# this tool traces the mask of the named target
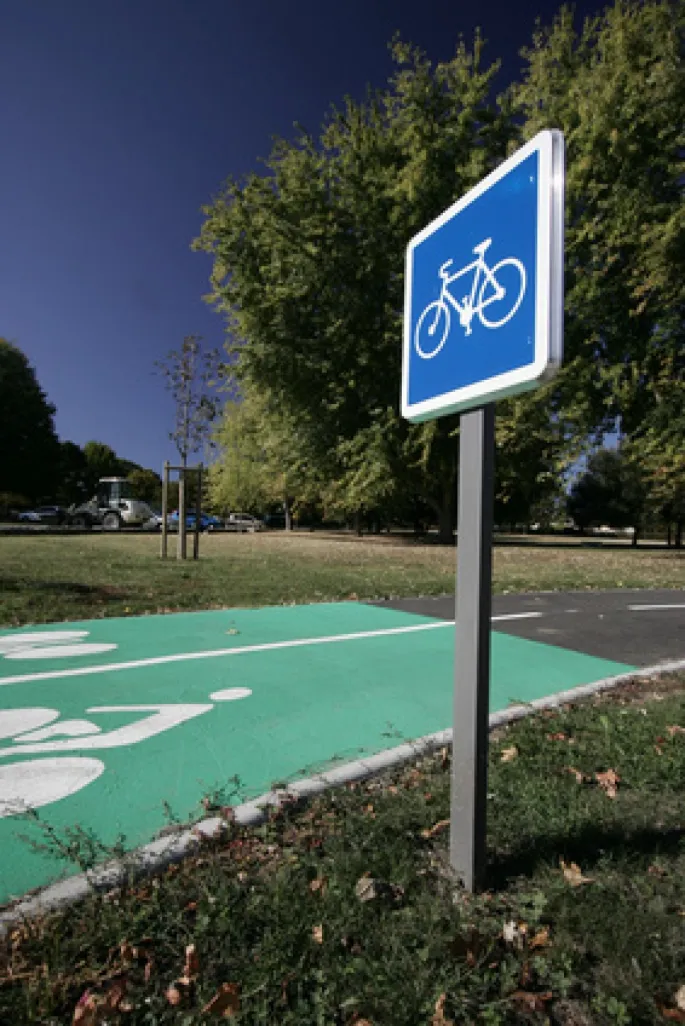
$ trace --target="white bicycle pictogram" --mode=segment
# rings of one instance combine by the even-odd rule
[[[418,355],[424,359],[432,359],[442,350],[450,333],[451,321],[450,305],[457,311],[460,323],[468,337],[472,332],[471,322],[476,314],[484,328],[495,329],[507,323],[516,313],[524,297],[526,286],[526,273],[524,265],[514,257],[504,258],[491,268],[486,262],[484,255],[492,243],[492,238],[487,238],[473,248],[476,259],[453,274],[449,272],[453,259],[445,262],[439,269],[439,276],[442,281],[440,297],[431,303],[422,312],[415,328],[414,345]],[[449,290],[449,285],[473,271],[472,290],[459,301]],[[501,304],[494,313],[487,316],[484,311],[493,304]],[[422,329],[424,340],[422,344]]]

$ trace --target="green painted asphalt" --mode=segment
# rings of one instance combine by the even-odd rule
[[[230,777],[240,776],[242,801],[266,791],[276,781],[308,775],[335,762],[348,761],[451,726],[455,627],[407,613],[352,603],[343,603],[87,621],[0,632],[0,902],[79,870],[33,850],[19,835],[40,840],[39,828],[1,805],[20,780],[25,794],[33,794],[25,780],[40,776],[43,759],[48,790],[66,764],[99,766],[100,775],[74,793],[43,805],[38,815],[58,831],[78,824],[109,845],[122,833],[130,849],[151,840],[169,822],[165,807],[181,821],[201,816],[201,796],[230,789]],[[497,633],[492,633],[491,712],[517,701],[527,701],[625,671],[632,667]],[[72,644],[115,644],[115,650],[90,654],[24,653],[9,659],[6,654],[33,633],[57,635],[64,631],[89,632]],[[326,642],[328,638],[374,631],[394,633]],[[249,689],[251,694],[239,699],[233,689]],[[175,724],[161,720],[175,716],[187,718]],[[319,643],[291,644],[310,639]]]

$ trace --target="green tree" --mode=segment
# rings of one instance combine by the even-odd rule
[[[19,494],[34,502],[51,498],[58,479],[59,445],[53,423],[55,408],[47,399],[38,382],[35,371],[22,351],[4,338],[0,338],[0,491]]]
[[[303,131],[294,143],[278,141],[267,163],[267,175],[229,182],[214,204],[205,208],[206,219],[196,246],[213,254],[212,300],[229,319],[228,352],[245,396],[254,388],[298,428],[292,443],[296,462],[306,466],[308,477],[324,483],[326,505],[342,512],[357,512],[416,496],[435,509],[444,539],[452,537],[456,506],[456,418],[418,427],[403,422],[399,415],[400,367],[404,250],[411,235],[483,177],[502,159],[514,130],[508,113],[487,102],[497,65],[482,68],[479,39],[471,52],[461,43],[453,59],[433,66],[420,51],[398,42],[392,49],[397,68],[385,91],[331,113],[317,140]]]
[[[85,483],[88,497],[93,496],[96,491],[98,480],[103,477],[121,476],[121,467],[119,459],[115,451],[108,444],[95,440],[91,440],[84,445],[83,450],[86,465],[85,472]]]
[[[619,1],[576,30],[571,9],[562,7],[551,28],[537,28],[531,47],[524,52],[526,63],[522,81],[511,90],[514,107],[525,120],[523,136],[529,138],[542,128],[556,127],[564,131],[567,145],[565,271],[565,365],[556,382],[557,407],[574,419],[579,436],[611,430],[619,416],[623,434],[630,436],[638,429],[656,400],[651,384],[674,358],[682,370],[685,359],[685,273],[685,221],[682,202],[685,141],[685,80],[682,51],[685,5],[679,0],[648,0],[642,3]]]
[[[247,395],[227,403],[214,435],[218,456],[209,473],[209,494],[213,505],[225,513],[231,510],[242,510],[260,513],[275,505],[282,506],[285,512],[287,529],[291,528],[291,512],[303,505],[318,500],[320,483],[309,471],[305,456],[305,441],[299,437],[297,426],[280,410],[271,409],[265,397],[252,388]]]
[[[138,467],[130,471],[126,475],[131,485],[136,498],[146,502],[154,507],[158,507],[161,502],[162,482],[160,476],[150,469]]]
[[[69,441],[60,442],[59,453],[59,480],[56,492],[56,497],[58,502],[67,506],[73,503],[78,503],[88,498],[90,494],[88,490],[88,471],[87,460],[84,452],[76,443]]]
[[[582,530],[592,526],[605,524],[617,529],[634,527],[633,544],[637,544],[639,531],[644,519],[646,498],[646,489],[640,470],[622,450],[600,449],[589,457],[586,470],[571,488],[567,502],[568,513]]]
[[[672,365],[665,365],[663,373],[651,382],[654,395],[653,407],[629,442],[627,450],[634,464],[645,480],[648,490],[648,501],[650,509],[668,526],[670,539],[670,527],[675,524],[675,546],[681,548],[683,525],[685,521],[685,376]]]

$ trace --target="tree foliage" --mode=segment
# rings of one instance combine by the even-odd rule
[[[34,502],[50,496],[57,482],[58,472],[59,446],[53,422],[56,407],[49,403],[25,354],[15,345],[0,337],[0,491],[19,494]]]
[[[482,68],[480,41],[471,53],[461,43],[453,59],[434,67],[420,51],[396,42],[393,51],[397,69],[385,93],[370,94],[361,105],[351,101],[331,113],[317,140],[303,131],[293,143],[278,141],[267,163],[267,174],[229,183],[209,208],[198,245],[213,254],[212,299],[229,320],[231,334],[228,349],[244,395],[255,389],[296,424],[300,454],[311,475],[326,483],[326,503],[344,512],[389,502],[398,491],[411,490],[439,510],[450,534],[454,519],[456,449],[455,422],[415,427],[399,418],[400,358],[404,250],[410,235],[471,186],[502,159],[512,130],[507,119],[487,100],[496,66]]]
[[[582,530],[592,526],[606,525],[617,529],[633,527],[635,540],[644,518],[646,498],[646,489],[640,470],[622,450],[600,449],[589,457],[586,470],[572,486],[567,503],[568,513]]]
[[[513,522],[530,520],[536,508],[553,503],[568,463],[618,421],[629,440],[648,424],[655,451],[665,442],[657,411],[663,403],[665,371],[681,382],[684,362],[685,226],[682,201],[685,93],[682,60],[683,3],[676,0],[618,3],[576,29],[570,9],[562,8],[551,28],[536,28],[521,79],[496,100],[491,95],[497,64],[485,65],[478,36],[470,50],[461,42],[451,60],[434,65],[414,46],[394,42],[395,70],[385,89],[332,111],[317,136],[301,130],[294,142],[278,141],[266,162],[266,173],[230,182],[208,208],[197,247],[213,255],[210,301],[227,317],[229,361],[246,399],[254,393],[270,415],[259,417],[255,438],[265,450],[276,413],[291,427],[290,446],[280,462],[299,469],[298,488],[317,488],[325,506],[340,513],[431,507],[445,537],[451,537],[456,512],[457,417],[411,426],[399,417],[399,400],[404,251],[409,238],[541,128],[562,128],[567,142],[565,366],[555,381],[534,394],[498,404],[497,517]],[[669,481],[678,478],[677,439],[674,435]]]
[[[683,311],[685,307],[685,216],[682,203],[685,142],[685,80],[682,53],[685,7],[680,0],[637,3],[620,1],[576,30],[570,8],[562,8],[551,28],[536,30],[532,45],[524,54],[527,63],[522,82],[512,89],[513,106],[525,118],[524,137],[529,138],[542,128],[557,127],[564,132],[567,144],[565,271],[565,366],[557,382],[561,400],[582,434],[612,428],[618,416],[625,435],[637,429],[654,402],[652,384],[668,361],[677,358],[682,370],[685,354]]]

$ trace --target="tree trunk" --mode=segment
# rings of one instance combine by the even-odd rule
[[[445,487],[443,494],[443,500],[439,508],[438,515],[438,519],[439,533],[438,538],[440,543],[454,545],[454,532],[456,525],[456,482],[452,479]]]
[[[285,517],[285,531],[292,531],[292,517],[291,513],[290,504],[288,498],[286,497],[283,504]]]
[[[672,541],[672,526],[670,522],[667,526],[667,547],[671,549]]]
[[[637,546],[638,542],[639,533],[639,529],[635,526],[632,536],[632,546],[635,547]]]
[[[355,533],[360,537],[362,536],[362,510],[357,510],[354,515],[354,521],[353,519]]]
[[[679,550],[682,546],[682,533],[683,521],[676,521],[675,544],[675,548]]]

